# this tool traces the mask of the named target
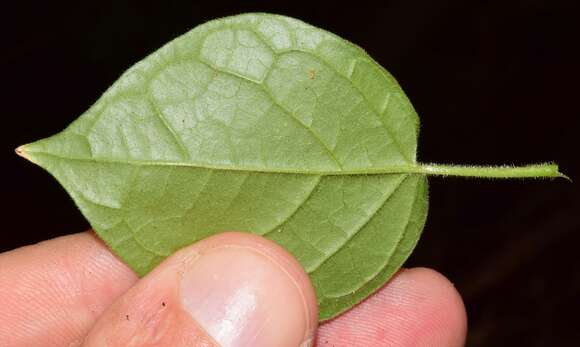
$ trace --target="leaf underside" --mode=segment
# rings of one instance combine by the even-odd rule
[[[46,169],[62,184],[102,239],[136,272],[142,276],[177,249],[224,230],[250,231],[275,241],[292,253],[307,270],[317,291],[321,320],[329,319],[355,305],[384,284],[409,256],[421,233],[427,215],[427,182],[424,175],[399,173],[369,174],[392,167],[415,165],[418,117],[397,82],[360,48],[328,32],[287,17],[264,14],[248,14],[210,21],[174,40],[129,69],[87,112],[61,133],[22,148],[29,159]]]

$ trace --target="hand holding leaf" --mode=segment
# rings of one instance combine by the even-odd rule
[[[282,245],[296,257],[309,274],[317,292],[321,320],[331,318],[353,306],[384,284],[409,256],[419,238],[427,213],[427,175],[450,175],[484,177],[562,177],[555,164],[497,168],[426,165],[415,162],[419,120],[411,104],[393,77],[358,47],[330,33],[291,18],[264,14],[247,14],[208,22],[177,38],[129,69],[89,110],[58,135],[18,148],[19,153],[49,171],[67,190],[100,237],[141,276],[176,250],[223,230],[243,230],[262,235]]]

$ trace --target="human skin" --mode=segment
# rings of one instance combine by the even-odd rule
[[[460,296],[452,284],[438,272],[424,268],[404,269],[392,278],[382,289],[346,313],[317,327],[317,311],[314,291],[307,276],[293,257],[272,242],[251,234],[230,232],[211,237],[176,253],[141,280],[90,231],[53,239],[0,254],[0,346],[199,346],[238,345],[248,340],[240,334],[233,336],[214,329],[224,322],[216,321],[214,311],[220,311],[222,303],[202,304],[206,295],[226,295],[230,288],[213,273],[219,266],[242,267],[254,261],[269,263],[263,271],[255,273],[260,266],[245,266],[253,268],[238,276],[273,278],[252,284],[263,298],[258,300],[256,312],[250,313],[247,325],[258,324],[260,329],[251,337],[258,341],[282,341],[288,346],[313,343],[317,346],[464,346],[467,325],[464,306]],[[191,276],[209,279],[185,282],[191,264],[196,264]],[[271,292],[288,299],[278,301]],[[239,333],[248,327],[232,327]]]

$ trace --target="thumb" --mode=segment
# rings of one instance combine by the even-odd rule
[[[84,346],[279,346],[311,346],[317,322],[317,307],[314,291],[308,277],[297,261],[284,250],[272,242],[255,235],[230,232],[211,237],[179,251],[163,262],[121,297],[103,314],[86,338]]]

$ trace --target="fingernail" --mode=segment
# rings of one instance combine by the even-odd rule
[[[302,346],[311,341],[314,328],[307,301],[297,280],[271,257],[251,247],[237,246],[220,246],[205,251],[189,266],[183,276],[181,286],[181,297],[184,309],[189,312],[194,320],[217,342],[223,347],[248,346]]]

